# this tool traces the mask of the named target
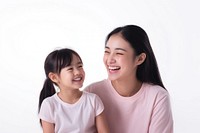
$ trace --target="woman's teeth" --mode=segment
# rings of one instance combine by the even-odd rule
[[[119,70],[121,68],[116,66],[114,67],[108,67],[109,70]]]

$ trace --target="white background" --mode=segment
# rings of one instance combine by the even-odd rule
[[[43,67],[44,60],[48,53],[58,47],[69,47],[75,49],[81,56],[84,62],[84,66],[86,73],[86,79],[83,87],[95,81],[106,78],[107,76],[102,60],[104,49],[104,41],[107,34],[116,27],[128,24],[135,24],[144,28],[149,36],[151,43],[157,59],[163,81],[171,96],[172,109],[174,118],[175,133],[200,133],[200,89],[199,85],[200,67],[200,56],[199,52],[200,38],[200,22],[199,15],[200,9],[198,0],[153,0],[149,1],[145,0],[53,0],[0,0],[0,95],[0,133],[37,133],[42,132],[38,121],[37,110],[39,93],[42,87],[45,77]]]

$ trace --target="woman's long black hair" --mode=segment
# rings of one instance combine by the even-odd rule
[[[49,73],[51,72],[55,73],[60,74],[61,70],[62,69],[71,64],[73,57],[73,55],[77,56],[80,60],[82,62],[81,58],[78,53],[71,49],[65,48],[64,49],[56,50],[52,52],[46,57],[44,65],[45,75],[46,75],[46,79],[44,83],[43,87],[40,93],[39,100],[38,111],[40,111],[41,105],[44,99],[50,96],[51,96],[56,93],[55,89],[53,84],[57,85],[56,84],[52,82],[50,78],[48,76]]]
[[[106,39],[106,43],[112,35],[117,34],[119,34],[129,43],[136,53],[136,55],[138,55],[142,53],[144,53],[146,54],[146,58],[144,62],[140,65],[139,65],[136,73],[137,79],[143,82],[151,83],[153,84],[162,86],[165,90],[165,88],[162,81],[155,56],[151,46],[150,43],[147,33],[140,27],[135,25],[127,25],[125,26],[116,28],[107,35]]]

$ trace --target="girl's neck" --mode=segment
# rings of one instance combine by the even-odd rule
[[[64,102],[71,104],[73,104],[77,102],[80,98],[82,95],[82,91],[78,90],[69,90],[65,91],[61,91],[58,93],[58,97]]]
[[[125,97],[129,97],[135,95],[140,89],[142,85],[142,82],[138,80],[115,80],[110,82],[112,83],[112,84],[114,88],[117,92],[118,94]]]

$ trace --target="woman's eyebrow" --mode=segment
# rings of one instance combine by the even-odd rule
[[[105,46],[106,49],[111,49],[107,46]]]
[[[126,50],[122,48],[115,48],[115,50],[121,50],[126,52],[128,50]],[[107,46],[105,46],[105,49],[111,49]]]
[[[115,48],[115,50],[121,50],[126,52],[128,51],[122,48]]]

